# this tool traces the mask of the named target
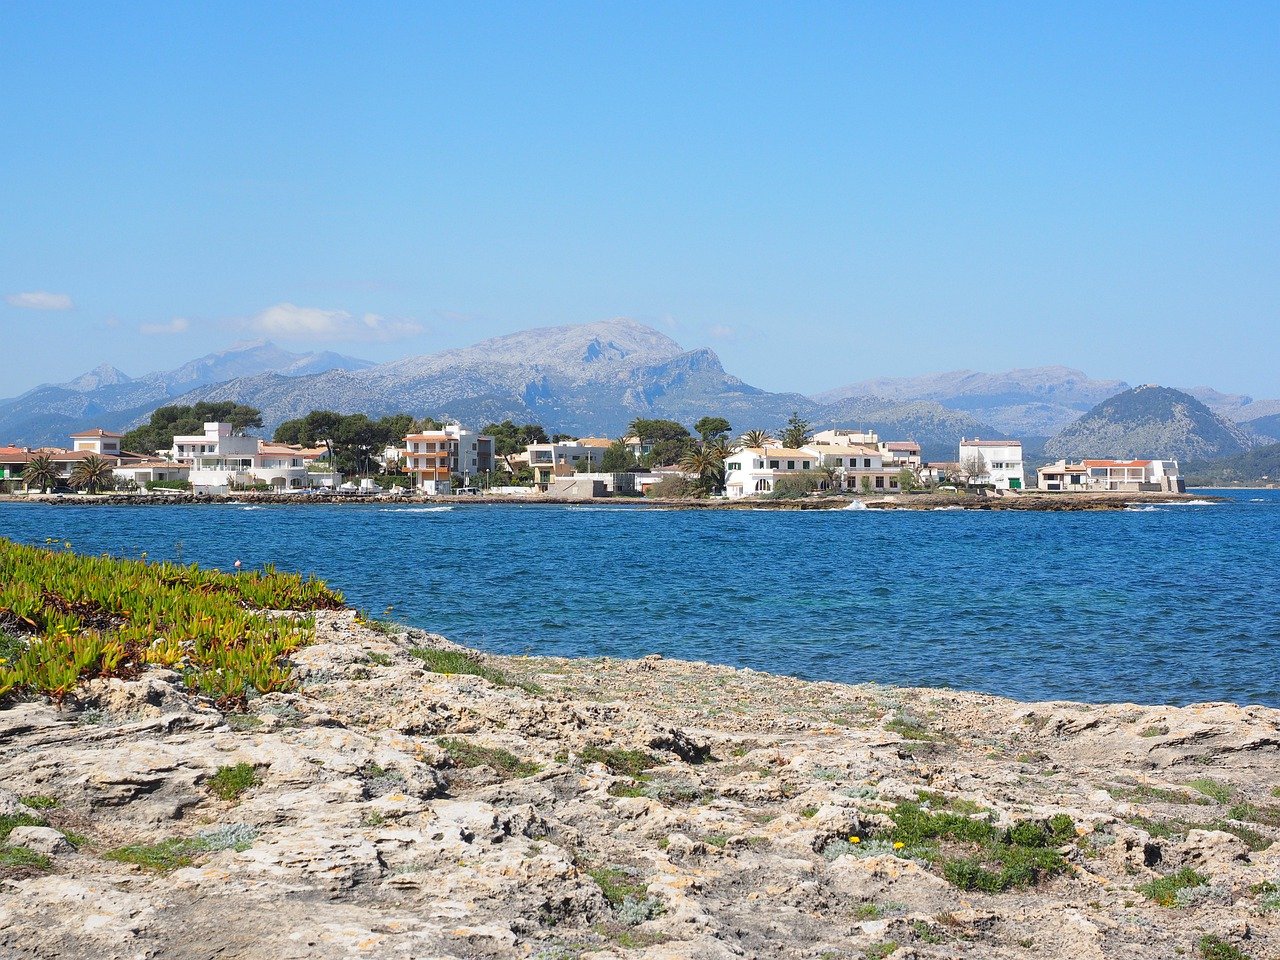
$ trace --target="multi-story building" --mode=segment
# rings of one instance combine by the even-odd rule
[[[72,452],[82,452],[103,457],[118,457],[122,456],[121,441],[124,435],[97,428],[70,435],[73,445]]]
[[[816,470],[820,463],[819,455],[810,450],[767,446],[754,448],[748,447],[734,451],[725,461],[725,488],[727,497],[736,498],[774,492],[778,478],[791,474],[805,474]]]
[[[1040,468],[1038,486],[1041,490],[1063,492],[1088,492],[1107,491],[1130,492],[1185,492],[1185,484],[1180,476],[1178,462],[1173,460],[1137,459],[1129,460],[1085,459],[1073,464],[1064,459]]]
[[[961,470],[973,484],[992,486],[997,489],[1020,490],[1025,486],[1023,455],[1021,442],[1017,440],[986,440],[961,438],[958,459]]]
[[[417,488],[429,494],[446,494],[451,492],[453,476],[460,476],[465,484],[470,477],[491,471],[494,463],[493,438],[464,428],[457,424],[450,424],[441,429],[408,434],[404,440],[403,457],[406,471]]]
[[[819,457],[819,466],[830,469],[834,478],[834,486],[838,489],[854,492],[896,493],[900,491],[899,475],[903,465],[887,459],[879,446],[865,445],[838,445],[829,444],[815,444],[805,448]]]
[[[544,492],[550,488],[556,476],[566,476],[578,472],[598,472],[605,452],[609,448],[596,442],[569,441],[556,443],[530,444],[526,449],[529,466],[533,474],[535,487]]]
[[[225,492],[234,486],[264,483],[278,490],[299,490],[321,486],[332,486],[336,475],[314,473],[309,466],[315,459],[313,451],[305,451],[301,448],[268,442],[256,437],[237,435],[229,423],[205,422],[203,434],[174,436],[170,460],[189,468],[188,478],[194,490],[205,492]]]

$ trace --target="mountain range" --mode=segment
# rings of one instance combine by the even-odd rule
[[[1083,417],[1101,439],[1099,405],[1131,389],[1124,381],[1092,379],[1081,371],[1057,366],[988,373],[957,371],[906,378],[867,380],[812,396],[764,391],[727,372],[716,354],[707,348],[687,350],[664,333],[628,319],[523,331],[461,348],[378,364],[330,353],[292,353],[265,341],[242,343],[169,370],[133,379],[107,364],[65,383],[45,385],[0,404],[0,441],[32,445],[65,443],[67,434],[90,425],[122,430],[143,421],[159,405],[229,400],[261,408],[267,432],[282,421],[318,408],[378,415],[401,412],[452,418],[478,425],[509,418],[568,433],[620,435],[635,417],[666,417],[689,424],[707,414],[725,416],[738,429],[778,429],[794,411],[819,428],[838,425],[870,428],[887,437],[916,439],[929,459],[952,460],[960,436],[1021,437],[1033,462],[1043,446],[1069,450],[1080,431],[1053,442]],[[1280,401],[1265,401],[1196,387],[1204,401],[1180,393],[1220,424],[1194,418],[1193,430],[1226,431],[1242,449],[1269,435]],[[1190,443],[1198,457],[1213,449],[1237,452],[1219,438]],[[1185,401],[1166,398],[1166,420],[1189,408]],[[1258,419],[1235,427],[1227,418],[1233,415]]]

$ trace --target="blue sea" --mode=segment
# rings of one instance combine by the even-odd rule
[[[1219,700],[1280,706],[1280,491],[1217,491],[1231,500],[1081,513],[933,511],[676,511],[633,506],[216,505],[148,507],[0,505],[0,536],[38,544],[51,536],[82,552],[175,559],[228,569],[236,561],[313,572],[343,591],[352,605],[445,635],[460,643],[500,653],[635,657],[653,652],[816,679],[955,687],[1018,698],[1179,704]]]

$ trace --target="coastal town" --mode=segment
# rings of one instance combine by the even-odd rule
[[[151,493],[160,496],[181,492],[209,495],[249,492],[297,496],[309,494],[526,497],[568,500],[645,496],[658,499],[716,498],[725,500],[799,498],[815,495],[894,496],[919,492],[977,491],[992,497],[1016,497],[1024,493],[1184,493],[1177,460],[1156,458],[1062,460],[1037,467],[1027,465],[1019,439],[961,438],[953,461],[926,461],[917,441],[881,439],[874,430],[835,427],[817,431],[795,418],[778,438],[756,429],[730,440],[728,422],[719,417],[699,420],[699,438],[674,421],[636,419],[631,433],[621,438],[549,436],[538,425],[491,424],[483,430],[433,420],[409,421],[405,435],[366,453],[363,469],[345,469],[331,440],[295,444],[253,436],[229,422],[206,421],[200,433],[174,434],[167,449],[128,450],[127,435],[96,427],[71,434],[68,447],[0,447],[0,492],[28,495],[67,493]]]

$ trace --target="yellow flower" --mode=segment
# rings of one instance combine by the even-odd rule
[[[849,836],[849,842],[855,844],[860,843],[860,836]]]
[[[894,849],[897,850],[904,848],[905,844],[900,841],[893,844]]]

